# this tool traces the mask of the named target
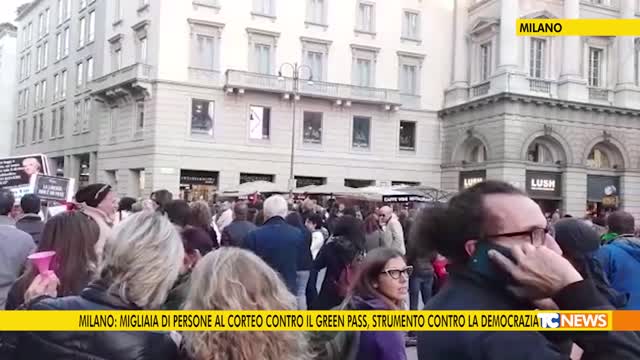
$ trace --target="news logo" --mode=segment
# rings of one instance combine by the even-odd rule
[[[542,312],[537,314],[540,326],[543,329],[565,329],[580,330],[595,329],[606,330],[610,328],[610,319],[608,313],[596,312],[568,313],[560,313]]]

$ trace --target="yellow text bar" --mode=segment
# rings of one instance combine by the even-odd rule
[[[640,19],[516,19],[516,34],[519,36],[540,36],[544,37],[549,36],[640,36]]]

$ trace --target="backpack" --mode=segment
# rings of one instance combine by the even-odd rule
[[[359,351],[360,337],[360,332],[340,331],[318,331],[310,333],[309,340],[310,349],[314,360],[355,360]],[[350,298],[346,298],[342,304],[331,310],[350,310]]]

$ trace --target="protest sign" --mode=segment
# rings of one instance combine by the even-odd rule
[[[39,174],[33,178],[31,185],[34,194],[44,200],[60,202],[70,202],[72,199],[75,180],[76,179],[44,175]]]
[[[41,154],[34,154],[32,155],[26,155],[3,158],[0,159],[0,188],[5,189],[9,189],[13,192],[16,199],[17,204],[23,195],[34,192],[31,186],[32,181],[37,174],[49,175],[48,162],[46,156]]]

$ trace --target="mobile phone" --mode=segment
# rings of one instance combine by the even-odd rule
[[[471,270],[493,281],[498,281],[504,284],[513,282],[513,280],[509,274],[503,270],[489,258],[488,254],[489,250],[493,250],[497,251],[515,263],[515,260],[511,253],[510,249],[506,247],[484,241],[476,243],[476,249],[469,261],[468,265]]]

